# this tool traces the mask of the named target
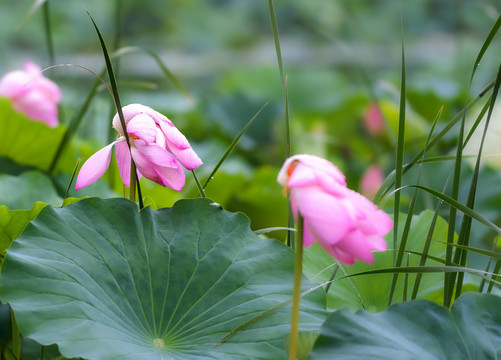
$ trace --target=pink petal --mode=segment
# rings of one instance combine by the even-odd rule
[[[31,77],[28,76],[25,72],[21,71],[12,71],[3,76],[0,80],[0,96],[4,96],[12,99],[20,96],[30,91],[31,87],[30,86]]]
[[[321,238],[325,243],[334,244],[341,240],[347,233],[356,229],[356,223],[354,217],[341,201],[334,197],[324,192],[318,187],[311,187],[307,188],[297,188],[292,190],[291,195],[295,197],[300,212],[308,224],[309,230],[319,242]]]
[[[315,238],[311,232],[308,223],[308,221],[304,220],[303,227],[303,243],[305,247],[308,247],[312,245],[315,239]]]
[[[354,191],[348,189],[348,200],[355,210],[356,208],[358,221],[358,228],[366,234],[378,234],[384,236],[393,228],[393,220],[383,211],[377,208],[377,206],[360,194]]]
[[[161,129],[165,135],[166,138],[169,145],[169,148],[173,147],[181,150],[183,149],[187,149],[191,148],[189,143],[185,136],[170,122],[164,122],[159,123]]]
[[[58,126],[58,109],[55,104],[47,100],[43,94],[37,91],[31,91],[18,99],[18,100],[13,102],[14,108],[18,111],[24,114],[31,119],[43,122],[52,127]]]
[[[288,170],[293,172],[290,175],[288,180],[287,185],[290,188],[302,187],[311,186],[317,185],[317,180],[315,175],[313,169],[309,167],[299,163],[297,163],[293,170]],[[289,166],[294,166],[292,164]]]
[[[184,187],[185,181],[185,176],[184,171],[175,158],[166,150],[154,144],[147,144],[142,141],[136,141],[136,150],[133,154],[133,157],[139,171],[147,178],[158,183],[163,186],[167,186],[178,191]]]
[[[108,145],[101,149],[90,157],[82,166],[79,172],[76,182],[76,189],[77,191],[82,188],[87,186],[93,183],[98,179],[105,173],[109,166],[111,159],[111,154],[114,143]]]
[[[62,97],[61,91],[57,84],[45,77],[41,77],[36,80],[36,84],[38,91],[42,93],[49,102],[56,104],[60,102]]]
[[[123,140],[116,143],[116,147],[115,149],[117,161],[119,172],[121,176],[123,184],[127,187],[130,187],[130,179],[131,161],[131,157],[129,149],[127,144],[125,140]]]
[[[156,111],[149,107],[139,104],[130,104],[122,107],[122,113],[123,113],[126,126],[127,126],[130,120],[136,116],[140,114],[145,114],[151,117]],[[118,113],[114,117],[112,123],[113,127],[122,135],[124,135],[120,120]]]
[[[154,143],[156,140],[158,129],[154,121],[148,115],[144,114],[139,114],[130,119],[127,125],[127,133],[131,134],[138,138],[147,142],[148,143]]]
[[[376,249],[371,241],[361,231],[357,230],[351,232],[344,237],[343,240],[336,243],[334,247],[340,251],[344,253],[349,254],[357,259],[359,259],[364,262],[373,263],[374,259],[372,251]],[[385,250],[387,247],[381,248],[380,243],[377,249],[381,250]]]

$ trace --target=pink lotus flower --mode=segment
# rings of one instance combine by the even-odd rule
[[[143,176],[163,186],[167,186],[178,191],[184,187],[185,181],[185,174],[181,165],[187,169],[192,170],[202,165],[202,161],[193,150],[185,137],[168,118],[147,106],[136,104],[131,104],[122,108],[131,147],[130,153],[127,145],[125,135],[117,113],[113,119],[113,126],[121,136],[115,141],[97,152],[86,161],[81,168],[76,183],[76,191],[93,183],[105,173],[110,163],[112,149],[115,145],[115,149],[119,171],[123,182],[125,186],[130,187],[131,153],[137,169],[139,177]]]
[[[290,191],[290,199],[293,212],[296,219],[299,211],[304,220],[304,246],[310,246],[315,239],[327,252],[340,261],[351,265],[357,259],[370,263],[374,262],[372,251],[386,251],[386,243],[384,237],[393,227],[393,223],[390,217],[365,197],[347,188],[344,176],[340,170],[327,160],[311,155],[295,155],[286,160],[278,176],[278,182]]]
[[[366,170],[362,176],[360,183],[360,192],[369,199],[372,200],[375,196],[383,183],[384,179],[384,175],[381,167],[377,165],[373,165]]]
[[[0,80],[0,96],[9,98],[15,110],[24,114],[29,118],[33,120],[45,123],[52,127],[58,126],[58,110],[57,105],[61,99],[61,93],[59,88],[54,82],[43,76],[40,68],[35,64],[28,61],[25,65],[24,71],[20,70],[10,72],[4,75]]]
[[[374,136],[378,136],[383,134],[385,130],[385,122],[381,110],[377,104],[371,103],[367,108],[364,115],[364,124],[367,131],[370,135]]]

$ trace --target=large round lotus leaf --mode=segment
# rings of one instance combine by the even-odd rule
[[[453,304],[451,311],[433,302],[422,300],[411,301],[395,305],[383,312],[374,314],[364,311],[353,313],[346,309],[337,311],[328,318],[322,327],[320,335],[309,358],[311,360],[327,360],[340,359],[359,360],[374,359],[379,360],[402,359],[424,359],[428,360],[451,359],[463,360],[470,359],[499,359],[501,352],[501,298],[491,294],[465,293]]]
[[[124,199],[101,200],[93,197],[57,210],[47,206],[12,245],[8,252],[0,279],[0,291],[3,302],[8,302],[14,310],[22,334],[43,344],[57,343],[63,356],[101,360],[220,359],[285,359],[284,338],[289,331],[290,305],[268,316],[258,317],[259,321],[250,321],[267,310],[290,299],[292,291],[293,252],[278,241],[258,238],[250,229],[248,218],[241,214],[226,212],[206,199],[184,200],[169,208],[159,210],[143,209],[139,213],[136,204]],[[325,295],[320,288],[301,300],[301,331],[317,331],[325,318]],[[229,333],[249,320],[250,325],[241,329],[218,346],[213,347]],[[314,286],[304,279],[304,289]]]

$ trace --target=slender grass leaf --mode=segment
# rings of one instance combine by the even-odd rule
[[[427,192],[442,200],[452,206],[464,213],[466,215],[476,220],[485,225],[497,233],[501,233],[501,228],[496,225],[489,220],[484,217],[470,208],[456,200],[434,189],[425,186],[419,185],[407,185],[407,187],[415,187]]]
[[[498,31],[501,26],[501,14],[500,14],[497,19],[490,31],[484,42],[474,63],[471,76],[470,79],[470,85],[472,84],[473,78],[480,63],[485,53],[491,44]]]
[[[193,99],[181,82],[171,71],[167,66],[163,60],[154,52],[148,49],[137,47],[125,47],[116,51],[111,57],[120,57],[125,54],[137,52],[143,52],[150,56],[157,64],[160,69],[165,76],[181,94],[183,94],[189,101],[193,103]]]
[[[402,183],[404,150],[405,124],[406,118],[405,114],[406,108],[406,87],[405,64],[405,49],[403,39],[403,28],[402,30],[401,57],[401,80],[399,113],[398,124],[397,141],[395,165],[395,189],[400,188]],[[394,225],[396,228],[394,232],[393,244],[394,254],[394,264],[397,264],[397,246],[398,240],[396,237],[398,233],[398,219],[400,212],[400,192],[396,192],[394,198]],[[391,302],[391,295],[390,300]]]
[[[87,13],[91,20],[98,36],[102,49],[105,60],[108,75],[113,93],[113,98],[124,134],[126,134],[127,134],[125,121],[121,104],[117,85],[111,61],[103,38],[100,31],[92,17],[89,12]],[[137,174],[135,163],[132,157],[132,153],[130,153],[131,161],[131,188],[130,192],[131,194],[131,198],[134,198],[137,186],[139,205],[141,209],[144,207],[141,192],[139,180]],[[131,148],[129,137],[126,135],[125,138],[130,152]]]
[[[205,190],[208,184],[214,176],[219,168],[234,149],[238,143],[240,139],[245,133],[252,123],[269,103],[265,103],[258,111],[247,123],[242,129],[229,146],[208,177],[203,186],[202,189]]]
[[[484,129],[473,174],[466,204],[466,206],[472,209],[474,208],[478,179],[480,168],[481,157],[486,135],[488,130],[490,121],[501,83],[501,65],[500,63],[492,95]],[[471,230],[471,217],[464,217],[462,221],[460,232],[458,238],[458,244],[467,246],[469,242]],[[459,264],[465,267],[468,253],[469,252],[458,249],[454,255],[454,262]],[[457,282],[455,295],[457,299],[461,294],[462,284],[464,275],[459,272]]]

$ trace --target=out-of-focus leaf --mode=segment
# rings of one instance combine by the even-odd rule
[[[0,175],[0,205],[5,205],[11,209],[31,209],[34,203],[40,201],[56,206],[60,206],[63,202],[63,198],[59,196],[54,185],[49,177],[40,172],[34,171],[29,171],[17,176],[7,175]]]

